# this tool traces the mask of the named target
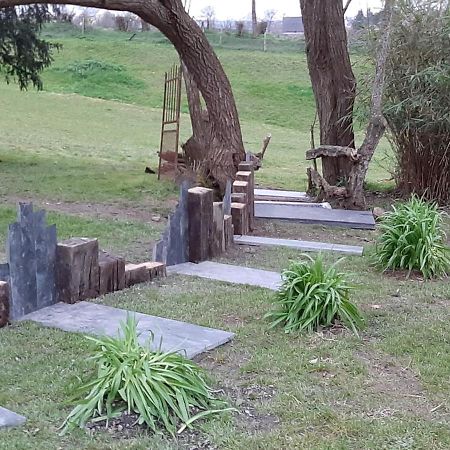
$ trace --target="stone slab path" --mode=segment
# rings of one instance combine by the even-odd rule
[[[291,220],[296,221],[301,223],[327,225],[328,226],[338,226],[359,229],[375,229],[375,221],[373,215],[370,211],[357,211],[321,208],[298,205],[299,204],[275,204],[268,202],[255,202],[255,217],[261,218]]]
[[[228,342],[234,337],[233,333],[195,325],[140,313],[134,313],[138,324],[139,342],[145,345],[152,331],[154,335],[153,349],[157,349],[160,345],[163,351],[178,351],[191,358]],[[31,320],[44,326],[61,329],[65,331],[97,335],[117,336],[121,322],[126,320],[128,311],[120,309],[88,302],[81,302],[72,305],[63,303],[59,303],[42,309],[24,316],[21,320]]]
[[[268,201],[273,200],[283,201],[290,202],[288,201],[301,202],[309,202],[313,200],[308,196],[306,192],[301,192],[282,190],[263,189],[259,189],[255,188],[254,191],[255,200],[264,200]]]
[[[15,427],[23,425],[26,421],[26,418],[9,410],[2,407],[0,407],[0,428],[9,427]]]
[[[362,256],[363,252],[363,247],[338,244],[327,243],[308,241],[270,238],[246,235],[247,236],[234,236],[234,242],[239,245],[260,246],[279,246],[292,248],[308,252],[316,252],[325,251],[336,252],[345,254]]]
[[[186,263],[173,266],[167,268],[168,273],[187,275],[227,282],[232,283],[261,287],[273,290],[277,290],[281,283],[281,277],[280,273],[257,269],[218,263],[209,261],[205,261],[198,264],[192,263]]]
[[[255,205],[259,204],[266,205],[282,205],[295,206],[308,207],[323,208],[332,209],[331,205],[327,202],[315,203],[317,202],[302,202],[294,201],[276,200],[272,200],[268,201],[264,200],[257,200],[259,201],[255,201]]]

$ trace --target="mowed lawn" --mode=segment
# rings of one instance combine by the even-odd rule
[[[279,329],[268,331],[264,318],[273,294],[266,290],[178,276],[105,296],[95,301],[104,304],[236,332],[234,342],[200,357],[199,362],[208,372],[216,389],[240,412],[200,423],[198,435],[175,439],[139,431],[126,438],[104,431],[91,436],[80,430],[61,437],[57,431],[71,407],[65,404],[78,380],[92,371],[88,358],[91,346],[83,337],[22,322],[0,330],[0,404],[29,417],[25,427],[0,432],[0,449],[173,449],[182,448],[255,449],[450,449],[450,289],[448,279],[430,282],[379,273],[371,264],[370,254],[377,232],[260,222],[256,225],[275,235],[365,245],[365,257],[348,257],[341,264],[358,287],[352,298],[365,314],[367,324],[359,338],[341,330],[289,336]],[[145,166],[156,167],[160,127],[163,73],[177,60],[173,50],[161,36],[152,34],[134,38],[118,33],[92,33],[85,36],[54,28],[45,32],[64,44],[53,65],[44,75],[45,92],[20,92],[16,86],[0,84],[0,263],[3,259],[7,224],[14,220],[16,200],[29,199],[51,211],[48,222],[57,224],[60,238],[83,236],[98,237],[102,246],[131,260],[149,260],[151,245],[165,225],[165,217],[176,201],[177,189],[171,182],[144,173]],[[226,38],[217,50],[232,83],[241,117],[245,143],[248,150],[257,151],[266,132],[273,136],[263,169],[256,176],[261,186],[305,190],[306,184],[305,150],[309,149],[309,128],[314,118],[313,99],[304,57],[293,43],[275,42],[267,54],[250,48],[260,43]],[[234,248],[220,261],[278,271],[300,256],[295,251],[278,249]],[[387,144],[379,149],[369,174],[369,186],[380,191],[392,186]],[[182,115],[182,139],[189,137],[189,118]],[[333,263],[337,257],[327,254],[326,262]]]

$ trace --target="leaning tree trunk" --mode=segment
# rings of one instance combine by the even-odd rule
[[[300,0],[303,19],[308,66],[317,108],[320,126],[320,144],[350,147],[355,147],[352,117],[356,86],[356,80],[352,70],[347,44],[347,35],[345,27],[343,5],[342,0]],[[346,157],[324,158],[322,163],[324,179],[332,185],[348,181],[351,165]]]
[[[139,1],[113,0],[47,0],[41,3],[64,4],[71,4],[81,6],[121,11],[128,11],[137,15],[143,20],[159,29],[173,44],[200,91],[207,107],[210,127],[211,137],[207,151],[207,162],[210,174],[222,189],[225,185],[227,179],[234,177],[239,162],[245,159],[245,154],[238,114],[230,83],[218,58],[201,29],[185,10],[181,0],[145,0]],[[31,0],[0,0],[0,7],[37,3]]]

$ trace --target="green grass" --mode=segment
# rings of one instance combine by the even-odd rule
[[[263,315],[269,310],[274,294],[265,290],[174,276],[155,284],[140,285],[96,300],[108,305],[236,332],[234,342],[205,355],[199,363],[213,376],[214,384],[242,413],[201,423],[201,439],[209,440],[220,449],[432,449],[450,448],[449,416],[450,340],[448,324],[450,319],[448,283],[440,280],[426,283],[383,275],[372,267],[368,257],[348,257],[340,269],[355,275],[348,281],[359,286],[352,299],[368,321],[359,339],[348,332],[287,336],[278,330],[269,330]],[[135,261],[149,259],[151,244],[164,225],[147,220],[148,214],[158,212],[164,215],[172,208],[178,191],[169,181],[157,182],[155,176],[143,174],[145,166],[155,167],[160,128],[163,74],[177,58],[173,48],[158,34],[139,35],[129,42],[129,35],[110,32],[94,32],[82,37],[76,32],[54,27],[45,31],[65,46],[44,76],[46,92],[19,92],[16,86],[0,85],[0,234],[0,249],[4,246],[7,225],[15,218],[14,204],[19,197],[60,206],[59,212],[50,213],[48,223],[57,223],[59,239],[77,235],[99,238],[101,246]],[[88,373],[90,348],[82,336],[44,328],[26,322],[0,330],[0,404],[29,417],[25,427],[0,431],[1,450],[88,449],[175,449],[196,446],[181,438],[178,442],[140,432],[125,440],[104,431],[90,436],[80,430],[60,438],[57,430],[71,409],[65,403],[79,377]],[[304,56],[294,47],[302,43],[270,42],[268,54],[256,49],[262,41],[227,36],[217,50],[234,87],[247,149],[256,151],[268,131],[274,136],[263,169],[256,174],[260,185],[303,190],[306,186],[305,150],[309,149],[309,127],[313,117],[313,100]],[[374,246],[376,236],[368,232],[259,222],[259,226],[282,236]],[[299,256],[289,249],[240,249],[231,250],[221,261],[279,271]],[[370,168],[368,182],[370,188],[386,189],[389,168],[388,147],[384,142]],[[97,62],[86,77],[74,75],[74,68],[88,60]],[[88,206],[113,208],[119,215],[86,213]],[[189,117],[182,115],[182,139],[189,137]],[[145,213],[145,218],[127,217],[126,212]],[[333,263],[337,258],[327,254],[326,263]]]

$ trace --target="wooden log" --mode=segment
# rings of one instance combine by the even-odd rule
[[[254,198],[254,175],[253,171],[238,171],[236,174],[236,181],[243,181],[248,183],[248,196],[247,200],[249,217],[249,227],[250,231],[254,231],[254,217],[255,213]]]
[[[210,238],[212,230],[213,216],[213,191],[210,189],[199,187],[189,189],[188,194],[188,215],[189,219],[188,224],[189,246],[189,262],[200,262],[209,259],[210,253]]]
[[[99,254],[99,295],[104,295],[108,293],[117,291],[125,288],[125,261],[124,259],[110,254],[106,252],[100,251]]]
[[[222,254],[225,250],[224,225],[224,221],[223,202],[213,202],[213,220],[211,236],[210,245],[210,252],[211,256],[218,256]]]
[[[238,171],[249,171],[253,172],[254,170],[253,163],[249,161],[244,161],[238,164]]]
[[[135,264],[125,264],[125,281],[126,287],[130,287],[134,285],[150,281],[150,273],[146,266],[142,264],[137,265]]]
[[[234,242],[234,233],[233,220],[231,215],[225,215],[224,218],[224,238],[225,250],[227,250]]]
[[[234,230],[235,235],[244,235],[248,234],[248,209],[247,204],[235,203],[231,203],[232,215],[232,219]]]
[[[81,238],[73,238],[57,244],[57,290],[58,300],[67,303],[73,303],[87,299],[97,297],[99,290],[99,271],[98,256],[99,252],[97,239]]]
[[[146,263],[134,264],[127,264],[125,267],[125,283],[127,287],[137,284],[146,282],[151,281],[157,278],[161,278],[166,276],[166,264],[159,262],[144,262]]]
[[[251,185],[248,181],[244,181],[236,180],[233,184],[233,192],[238,193],[246,193],[246,199],[248,219],[247,218],[248,226],[249,230],[253,230],[254,214],[254,208],[252,198],[254,198],[254,193],[252,192]]]
[[[4,281],[0,281],[0,328],[5,326],[8,322],[9,318],[9,287],[8,283]]]

